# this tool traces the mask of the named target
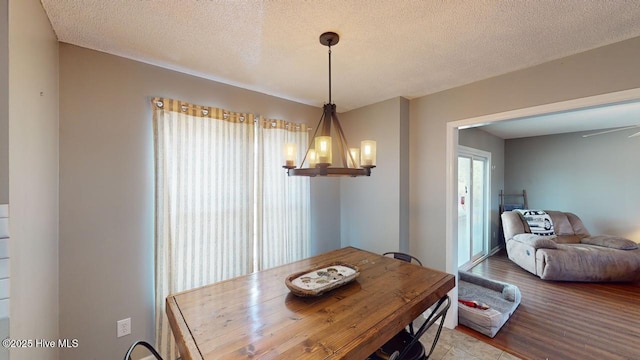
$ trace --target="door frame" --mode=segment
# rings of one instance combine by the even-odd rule
[[[446,159],[446,172],[445,191],[446,199],[445,210],[446,214],[445,227],[445,265],[446,271],[452,274],[458,274],[457,255],[457,207],[456,203],[457,191],[457,162],[458,130],[485,125],[490,123],[557,112],[567,111],[628,101],[640,101],[640,88],[626,90],[563,101],[475,117],[450,122],[446,123],[445,155]],[[457,306],[452,306],[444,324],[449,328],[455,328],[458,323],[458,315]],[[449,293],[453,304],[457,304],[458,296],[457,287]]]
[[[485,202],[483,208],[485,218],[484,221],[484,234],[482,255],[473,259],[473,253],[468,265],[461,269],[459,263],[458,265],[460,270],[468,270],[487,257],[490,251],[491,229],[490,230],[491,214],[491,176],[492,156],[491,152],[462,145],[457,145],[458,155],[456,158],[456,163],[458,163],[459,157],[467,155],[470,156],[473,162],[474,157],[486,159],[484,170],[485,184],[483,189]],[[457,184],[456,182],[456,198],[458,193]],[[471,249],[474,247],[471,244]],[[473,201],[471,203],[473,206]]]

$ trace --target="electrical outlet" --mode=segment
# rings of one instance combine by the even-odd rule
[[[117,338],[122,337],[131,334],[131,318],[128,318],[117,321]]]

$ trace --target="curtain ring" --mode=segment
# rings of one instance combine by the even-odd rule
[[[239,118],[240,122],[244,122],[245,118],[244,116],[240,116]]]
[[[207,116],[209,112],[207,109],[202,109],[202,114],[205,116]]]
[[[164,105],[162,101],[157,101],[156,104],[157,107],[162,108],[163,108]]]
[[[181,108],[182,111],[185,112],[187,111],[188,107],[186,105],[182,105]]]

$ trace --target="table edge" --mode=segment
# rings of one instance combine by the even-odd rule
[[[456,276],[452,274],[433,269],[431,269],[442,273],[445,275],[442,279],[438,281],[439,285],[437,289],[433,292],[436,296],[436,299],[429,305],[419,312],[418,317],[421,314],[456,287]],[[366,356],[376,351],[377,347],[370,351],[364,351],[364,348],[356,349],[353,347],[350,348],[351,343],[347,343],[344,347],[337,349],[335,353],[328,356],[324,359],[330,360],[339,359],[354,359],[354,349],[358,355],[361,352],[366,353]],[[385,318],[384,320],[375,325],[372,329],[379,329],[377,334],[390,333],[389,340],[396,333],[406,327],[406,325],[397,327],[393,326],[394,322],[397,322],[398,318],[393,319],[389,318]],[[418,301],[414,304],[408,303],[404,305],[410,307],[419,306],[422,301]],[[380,346],[386,342],[387,340],[380,345]]]
[[[182,360],[203,360],[202,356],[197,346],[194,342],[190,330],[183,317],[174,295],[171,295],[166,298],[166,311],[175,342],[176,342],[180,356]]]

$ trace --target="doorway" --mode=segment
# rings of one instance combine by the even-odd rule
[[[488,123],[556,112],[629,101],[640,101],[640,88],[592,96],[508,111],[448,122],[446,130],[446,185],[446,219],[445,223],[446,229],[446,271],[452,273],[458,273],[457,253],[457,222],[456,193],[457,163],[458,129],[480,126]],[[458,325],[458,314],[457,307],[451,307],[444,326],[453,329]],[[457,287],[449,293],[453,302],[457,303],[458,298]]]
[[[487,256],[489,247],[490,191],[490,182],[489,171],[491,164],[491,153],[463,146],[458,146],[458,265],[460,269],[467,270]]]

